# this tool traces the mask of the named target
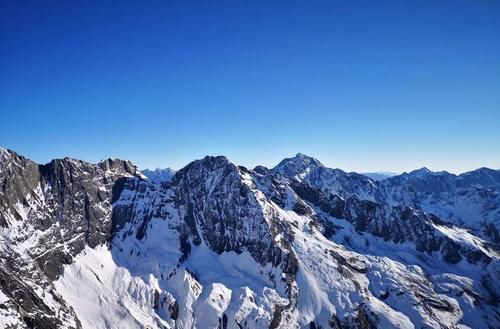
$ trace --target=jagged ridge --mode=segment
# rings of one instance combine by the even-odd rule
[[[489,236],[498,233],[494,215],[499,207],[490,205],[487,220],[493,233],[467,232],[474,225],[456,227],[457,221],[428,212],[421,196],[446,191],[451,188],[474,189],[473,198],[488,198],[488,193],[497,193],[496,172],[487,170],[456,176],[422,170],[376,182],[364,176],[325,167],[319,161],[302,154],[284,160],[273,169],[258,167],[252,170],[234,165],[224,157],[208,157],[194,162],[179,171],[168,181],[146,180],[130,162],[110,159],[95,165],[67,158],[39,165],[10,151],[2,150],[0,166],[0,219],[2,244],[11,246],[3,252],[14,258],[17,253],[26,259],[25,265],[10,264],[9,270],[1,272],[4,282],[0,301],[14,326],[106,328],[117,324],[120,328],[155,327],[222,327],[336,327],[453,327],[459,324],[486,328],[498,322],[498,244]],[[22,285],[12,277],[32,265],[37,275],[30,285],[25,285],[20,289],[33,297],[20,299],[14,293]],[[35,296],[51,293],[56,304]],[[438,176],[435,190],[424,180],[434,181]]]

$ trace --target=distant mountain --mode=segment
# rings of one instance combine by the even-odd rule
[[[373,172],[369,173],[361,173],[366,176],[367,176],[376,181],[378,181],[391,177],[398,175],[397,173],[389,172]]]
[[[307,173],[310,169],[315,168],[324,168],[323,164],[318,160],[301,153],[298,153],[295,157],[283,159],[280,163],[273,168],[273,170],[288,177],[298,178],[301,175]]]
[[[411,172],[399,175],[380,181],[379,187],[389,203],[406,204],[429,213],[435,214],[443,220],[456,225],[460,225],[474,230],[480,237],[500,244],[500,239],[497,229],[500,225],[500,171],[491,169],[483,168],[457,175],[445,171],[433,172],[426,168],[422,168]]]
[[[57,159],[47,164],[38,164],[12,151],[0,148],[0,328],[334,328],[338,329],[405,328],[497,328],[500,321],[500,241],[498,237],[500,226],[500,181],[497,171],[484,168],[460,175],[422,169],[377,181],[363,175],[326,167],[317,160],[302,154],[285,159],[272,169],[261,166],[251,169],[236,165],[223,156],[208,156],[190,163],[161,184],[145,176],[129,161],[110,159],[94,164],[71,158]]]
[[[161,168],[157,168],[153,170],[145,169],[141,171],[143,175],[145,175],[151,182],[158,183],[162,182],[169,181],[171,180],[176,171],[174,169],[170,168],[166,168],[162,169]]]

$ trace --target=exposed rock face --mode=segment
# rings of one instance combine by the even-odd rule
[[[344,199],[337,195],[324,193],[320,190],[306,185],[292,183],[293,190],[304,200],[309,202],[327,215],[344,219],[350,222],[358,232],[367,232],[386,241],[391,241],[395,243],[413,243],[417,251],[431,253],[442,249],[444,260],[456,264],[463,256],[473,263],[480,261],[488,263],[491,259],[480,251],[456,244],[452,239],[444,235],[433,226],[434,222],[442,225],[446,225],[434,215],[427,215],[423,212],[406,206],[389,207],[383,204],[367,200],[361,200],[355,197]],[[455,257],[449,257],[452,250]]]
[[[295,179],[299,179],[306,174],[312,169],[319,168],[324,168],[323,164],[318,160],[301,153],[298,153],[295,157],[291,158],[287,158],[281,161],[273,170],[281,174],[286,177],[294,178]]]
[[[498,236],[498,172],[484,169],[458,176],[421,170],[376,182],[365,176],[324,167],[319,161],[301,154],[284,160],[273,169],[260,166],[252,170],[237,166],[224,157],[208,157],[193,162],[177,172],[170,180],[158,181],[144,178],[130,162],[110,159],[94,164],[66,158],[39,165],[11,151],[0,149],[0,319],[0,323],[15,328],[192,328],[292,328],[296,327],[325,328],[436,328],[454,328],[458,325],[481,328],[494,327],[500,320],[497,308],[500,282]],[[473,203],[480,199],[486,226],[482,234],[475,225],[452,226],[461,222],[453,216],[444,218],[434,209],[455,209],[447,203],[451,197]],[[477,228],[469,233],[464,227]]]
[[[36,261],[29,257],[20,253],[15,249],[9,247],[9,242],[2,239],[0,242],[0,290],[4,298],[1,304],[0,317],[9,318],[8,313],[11,313],[9,317],[18,320],[11,323],[12,328],[20,328],[24,326],[31,328],[81,328],[80,323],[74,312],[56,291],[53,286]],[[8,324],[0,322],[9,328]]]
[[[432,172],[425,168],[389,178],[378,183],[379,188],[384,197],[385,202],[391,204],[405,204],[435,215],[446,222],[468,228],[484,239],[498,246],[498,231],[500,227],[500,171],[484,168],[458,175],[451,174],[446,172]]]
[[[195,239],[194,244],[201,235],[209,248],[218,253],[233,251],[239,253],[246,249],[261,265],[270,262],[277,264],[274,260],[275,253],[280,251],[275,249],[274,241],[275,235],[272,229],[279,225],[277,215],[269,214],[264,214],[263,209],[259,206],[258,197],[242,179],[243,172],[236,166],[223,157],[207,157],[202,160],[193,162],[177,173],[173,180],[171,186],[176,196],[176,205]]]
[[[54,160],[45,165],[39,165],[13,152],[9,152],[8,158],[2,162],[2,193],[0,197],[1,221],[3,227],[11,228],[11,233],[16,233],[15,239],[33,243],[31,252],[50,279],[57,278],[61,265],[70,261],[72,257],[80,252],[87,243],[91,248],[108,241],[111,228],[111,204],[113,187],[117,178],[131,176],[136,173],[136,169],[130,162],[110,159],[103,161],[96,165],[68,158]],[[48,248],[51,252],[47,253]]]
[[[0,163],[0,223],[4,232],[1,237],[1,241],[5,248],[4,266],[0,271],[3,283],[11,288],[5,290],[13,294],[8,296],[17,302],[16,307],[26,314],[23,318],[28,327],[45,328],[62,327],[63,319],[54,315],[56,311],[44,302],[31,288],[39,286],[49,294],[54,294],[50,281],[57,279],[64,264],[69,264],[74,256],[81,252],[86,245],[93,247],[107,242],[111,229],[111,191],[117,178],[134,174],[136,169],[129,162],[108,159],[96,165],[68,158],[54,160],[45,165],[39,165],[11,151],[3,151]],[[61,298],[54,295],[53,299],[68,313],[75,317]],[[23,282],[27,278],[33,281],[30,285]],[[79,327],[79,322],[75,319],[73,326]],[[13,258],[17,260],[7,261]]]

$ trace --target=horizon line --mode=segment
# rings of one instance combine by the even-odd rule
[[[214,155],[208,154],[200,158],[196,158],[181,166],[179,168],[169,165],[161,167],[149,167],[141,168],[136,162],[131,159],[124,158],[117,156],[108,156],[95,161],[71,156],[51,157],[49,161],[45,162],[40,162],[32,158],[7,147],[0,146],[0,153],[3,151],[13,152],[40,165],[44,165],[48,164],[54,160],[70,159],[84,162],[92,164],[97,164],[110,159],[115,160],[128,161],[130,162],[141,171],[148,170],[153,171],[159,169],[159,170],[170,169],[176,172],[182,169],[193,162],[201,160],[207,157],[224,157],[230,162],[237,166],[241,166],[246,168],[253,169],[258,166],[262,166],[271,169],[278,165],[283,160],[288,159],[292,159],[300,155],[303,155],[310,158],[318,160],[325,167],[331,169],[338,169],[348,173],[356,173],[365,175],[368,174],[374,174],[391,175],[395,176],[420,170],[427,170],[432,173],[446,173],[458,176],[467,173],[483,169],[487,169],[495,171],[500,171],[500,168],[491,168],[487,166],[482,166],[469,170],[459,172],[455,172],[447,170],[437,170],[429,169],[428,166],[418,166],[411,170],[407,171],[379,170],[369,170],[365,171],[347,170],[337,167],[323,164],[320,160],[303,152],[298,152],[293,156],[285,157],[279,162],[273,166],[269,167],[264,165],[259,164],[252,167],[233,162],[228,156],[222,154]]]

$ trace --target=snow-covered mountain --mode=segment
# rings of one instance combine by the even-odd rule
[[[500,223],[500,171],[486,168],[482,168],[469,172],[457,175],[446,172],[433,172],[424,167],[417,170],[387,179],[380,182],[379,186],[389,204],[399,204],[403,203],[430,213],[437,215],[440,219],[449,223],[473,230],[475,234],[495,244],[500,244],[498,230]]]
[[[237,166],[221,155],[194,161],[163,182],[146,178],[128,161],[111,159],[95,164],[67,158],[40,165],[9,150],[0,149],[0,327],[11,328],[376,328],[499,328],[500,316],[499,175],[498,171],[484,168],[458,176],[446,173],[434,173],[424,169],[377,182],[366,176],[325,167],[317,160],[302,154],[284,160],[273,169],[259,166],[253,169]]]
[[[159,183],[171,180],[174,175],[176,171],[173,169],[169,167],[170,168],[157,168],[153,170],[145,169],[141,171],[142,174],[146,176],[149,180],[155,183]]]
[[[385,172],[373,172],[361,173],[366,176],[367,176],[375,181],[379,181],[384,179],[398,175],[399,174],[391,172],[387,172],[383,171]]]

